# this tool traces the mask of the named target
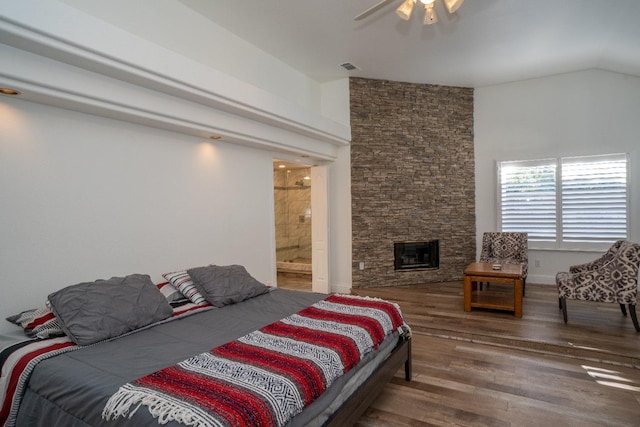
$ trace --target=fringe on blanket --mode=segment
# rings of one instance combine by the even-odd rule
[[[220,423],[215,419],[207,416],[198,410],[161,393],[145,388],[133,386],[132,384],[125,384],[109,399],[102,412],[102,418],[108,421],[113,420],[121,416],[131,418],[143,404],[147,406],[148,410],[153,417],[157,419],[159,424],[164,425],[172,421],[178,422],[187,426],[200,427],[222,427],[225,425]]]

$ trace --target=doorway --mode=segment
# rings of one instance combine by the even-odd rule
[[[277,279],[278,287],[297,290],[311,291],[313,278],[312,267],[312,211],[311,206],[312,192],[311,166],[277,160],[274,160],[274,195],[276,258]]]

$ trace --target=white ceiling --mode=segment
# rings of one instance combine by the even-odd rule
[[[402,2],[396,0],[361,21],[354,21],[354,17],[380,1],[373,0],[179,0],[184,4],[286,63],[321,82],[349,76],[470,87],[476,87],[587,69],[597,68],[640,76],[640,0],[466,0],[456,13],[449,15],[440,0],[435,0],[439,22],[429,26],[421,25],[423,12],[419,1],[409,22],[399,19],[393,10]],[[339,66],[348,61],[359,67],[360,71],[347,72]]]

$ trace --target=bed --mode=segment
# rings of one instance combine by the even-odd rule
[[[77,345],[68,335],[19,343],[8,347],[2,354],[4,385],[0,389],[3,405],[0,421],[9,426],[154,426],[162,419],[168,426],[193,425],[217,425],[184,416],[174,416],[177,409],[166,410],[159,404],[145,403],[127,388],[148,384],[143,380],[169,374],[183,363],[193,361],[196,354],[209,356],[215,351],[234,348],[245,340],[276,326],[290,328],[289,319],[298,319],[301,313],[316,313],[318,306],[346,303],[350,312],[352,302],[362,310],[381,300],[271,289],[260,294],[222,305],[205,301],[175,304],[169,317],[118,335],[86,345]],[[395,327],[367,352],[363,353],[356,365],[331,381],[312,402],[305,403],[302,411],[287,418],[277,418],[276,424],[291,426],[349,425],[354,423],[398,370],[404,366],[406,381],[411,379],[410,332],[403,319],[401,327]],[[250,423],[272,425],[269,417]],[[225,385],[222,389],[225,399],[233,395]],[[258,357],[260,363],[271,363],[272,357]],[[23,371],[22,379],[17,372],[8,372],[10,367]],[[20,355],[31,354],[22,363]],[[168,377],[167,383],[173,384],[175,377]],[[152,416],[154,406],[162,408]],[[47,350],[28,351],[30,347]],[[228,401],[230,407],[240,403]],[[13,393],[13,400],[6,397]]]

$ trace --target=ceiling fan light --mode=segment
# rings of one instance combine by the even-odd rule
[[[402,4],[396,9],[396,12],[401,19],[405,20],[409,20],[411,16],[416,0],[404,0]]]
[[[444,3],[449,13],[453,13],[457,11],[457,9],[461,6],[464,1],[465,0],[443,0]]]
[[[437,22],[438,20],[436,12],[433,3],[429,3],[431,4],[425,4],[424,7],[424,12],[423,25],[429,25]]]

